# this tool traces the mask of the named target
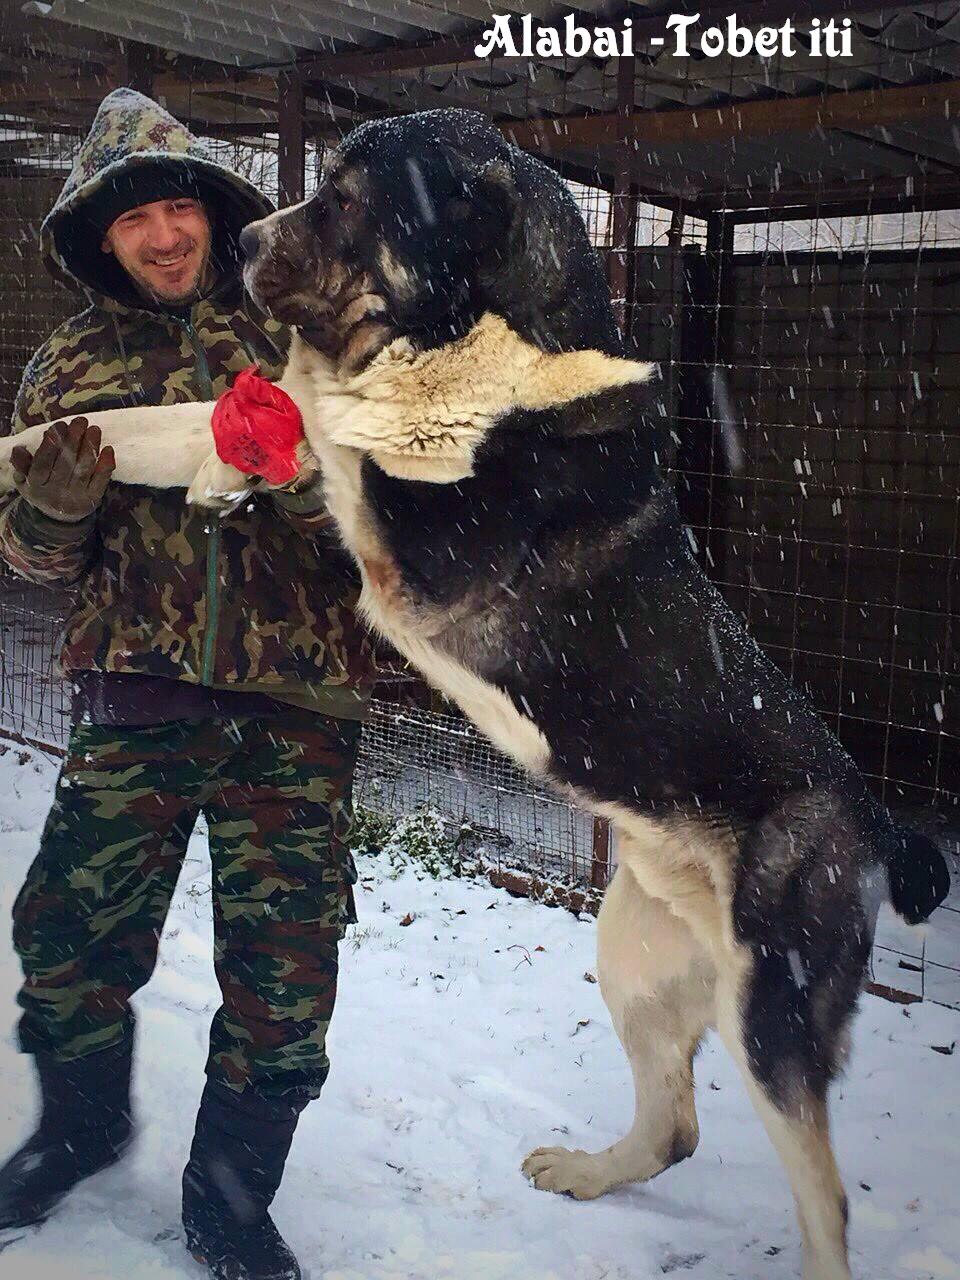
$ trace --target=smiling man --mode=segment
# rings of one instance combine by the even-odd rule
[[[41,1222],[78,1182],[116,1161],[130,1143],[134,1017],[129,1000],[153,973],[161,933],[196,818],[206,816],[213,873],[214,959],[223,1002],[212,1020],[206,1082],[182,1189],[185,1242],[217,1280],[298,1280],[300,1267],[268,1216],[300,1113],[327,1077],[326,1034],[335,999],[339,940],[353,916],[352,861],[345,845],[353,767],[373,674],[371,650],[352,613],[357,590],[351,566],[328,533],[332,524],[315,485],[256,497],[220,520],[184,504],[182,493],[111,485],[112,452],[101,447],[95,411],[123,406],[163,405],[216,398],[253,362],[270,378],[282,371],[287,334],[252,309],[239,281],[239,231],[270,206],[248,182],[216,162],[197,139],[155,103],[127,88],[106,98],[40,238],[47,263],[57,278],[87,293],[87,305],[45,343],[27,366],[13,416],[12,431],[89,410],[94,421],[51,425],[35,454],[15,449],[19,493],[0,508],[0,556],[33,583],[78,587],[60,659],[73,687],[73,729],[41,847],[14,907],[14,940],[24,971],[19,1039],[36,1063],[43,1103],[38,1129],[0,1171],[0,1229]]]
[[[157,177],[148,171],[139,184],[141,190],[125,192],[124,188],[135,184],[121,184],[116,191],[117,202],[147,196],[143,203],[127,209],[109,222],[101,248],[103,252],[113,254],[147,301],[178,305],[199,294],[209,275],[212,236],[209,216],[198,194],[190,195],[191,183],[184,183],[184,193],[154,200],[150,180]],[[113,209],[98,209],[100,222],[112,218]],[[178,185],[168,179],[161,186]]]

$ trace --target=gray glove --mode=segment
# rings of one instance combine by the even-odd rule
[[[63,522],[76,523],[91,515],[99,506],[116,464],[113,447],[101,448],[101,431],[83,416],[67,422],[54,422],[47,430],[34,455],[22,445],[10,451],[17,489],[26,502],[52,519]]]

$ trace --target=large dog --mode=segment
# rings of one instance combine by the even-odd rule
[[[320,464],[329,506],[363,576],[362,608],[368,620],[507,753],[616,827],[619,864],[598,921],[601,987],[635,1076],[636,1118],[628,1135],[599,1155],[550,1147],[531,1152],[523,1168],[538,1187],[590,1199],[624,1182],[649,1179],[693,1152],[699,1140],[691,1063],[707,1026],[717,1025],[791,1179],[803,1238],[805,1280],[847,1280],[846,1202],[828,1136],[827,1089],[840,1067],[882,897],[911,922],[925,918],[948,890],[947,868],[932,844],[897,830],[818,717],[753,643],[696,565],[661,470],[670,435],[653,369],[625,357],[600,271],[574,201],[551,170],[506,144],[482,116],[450,110],[364,125],[331,154],[316,195],[245,230],[246,286],[265,311],[299,329],[282,384],[303,411],[313,465]],[[209,405],[95,415],[117,455],[119,481],[191,488],[191,499],[212,505],[236,500],[252,483],[210,455]]]

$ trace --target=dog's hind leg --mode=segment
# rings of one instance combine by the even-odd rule
[[[808,791],[791,795],[744,834],[731,904],[732,943],[728,957],[717,961],[717,1027],[741,1069],[754,1104],[789,1174],[804,1245],[804,1280],[848,1280],[846,1200],[831,1145],[827,1108],[828,1091],[845,1059],[851,1023],[868,961],[873,923],[869,892],[875,873],[869,813],[839,791]]]
[[[752,1101],[787,1172],[794,1197],[803,1245],[803,1280],[851,1280],[847,1252],[847,1202],[831,1144],[826,1095],[828,1080],[806,1066],[803,1055],[784,1053],[784,1042],[790,1035],[807,1036],[810,1030],[796,1023],[795,1002],[788,991],[780,1001],[770,972],[758,974],[751,963],[738,974],[720,972],[717,982],[717,1022],[722,1039],[738,1063]],[[762,1018],[757,1016],[757,983],[765,984]]]
[[[523,1170],[538,1189],[570,1194],[579,1199],[592,1199],[621,1184],[650,1179],[695,1151],[699,1136],[694,1097],[692,1061],[703,1034],[713,1015],[713,965],[687,926],[663,902],[646,894],[627,865],[620,866],[608,890],[598,919],[598,969],[603,995],[631,1065],[635,1092],[635,1118],[629,1134],[609,1148],[596,1154],[554,1147],[536,1149],[524,1161]]]

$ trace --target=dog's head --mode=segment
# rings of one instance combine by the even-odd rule
[[[607,292],[578,210],[562,181],[548,168],[509,145],[483,115],[456,108],[366,123],[355,130],[327,157],[317,191],[309,200],[249,225],[240,239],[247,259],[244,280],[255,301],[274,318],[298,327],[306,339],[341,365],[355,370],[396,337],[405,336],[423,350],[463,335],[485,310],[496,310],[521,334],[548,350],[617,344]]]

